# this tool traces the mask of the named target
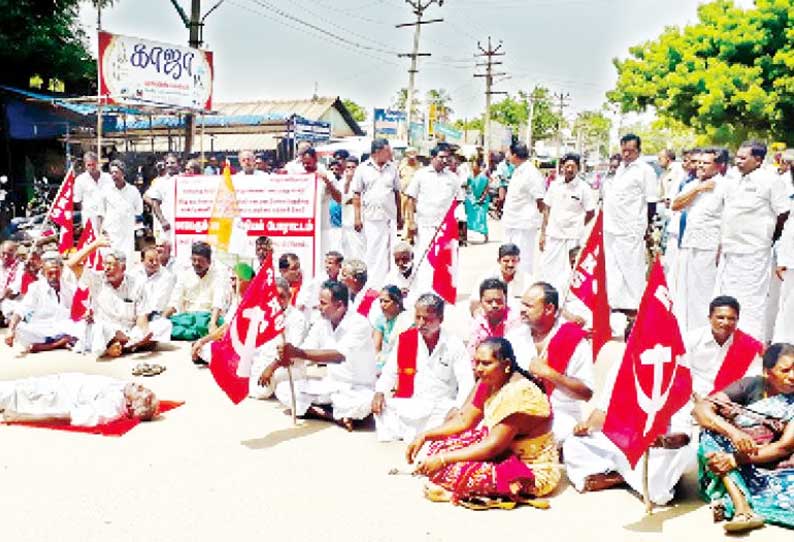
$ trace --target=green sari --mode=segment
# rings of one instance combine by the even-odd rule
[[[486,175],[482,174],[475,177],[470,177],[467,182],[468,194],[465,203],[465,207],[467,219],[467,227],[469,231],[474,231],[483,235],[488,235],[488,224],[487,220],[490,201],[488,190],[489,181]],[[485,193],[485,197],[481,203],[479,200]]]

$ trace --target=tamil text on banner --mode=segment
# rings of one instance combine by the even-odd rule
[[[184,46],[156,42],[134,37],[99,32],[98,70],[100,94],[108,103],[156,105],[210,110],[212,105],[213,77],[213,57],[211,52]]]
[[[267,236],[271,238],[276,259],[280,254],[289,252],[298,255],[306,280],[320,271],[320,255],[319,208],[317,196],[317,182],[314,175],[280,175],[256,176],[234,175],[232,181],[239,217],[234,224],[246,232],[247,249],[234,248],[236,254],[254,254],[254,244],[257,236]],[[175,254],[177,260],[185,264],[189,262],[192,242],[207,240],[219,183],[225,182],[223,176],[191,176],[177,178],[174,214]],[[236,245],[235,234],[233,230],[229,244]]]
[[[691,374],[684,357],[685,350],[677,321],[674,315],[670,292],[667,287],[662,266],[657,257],[653,265],[645,292],[641,301],[636,321],[629,337],[624,355],[613,390],[603,429],[604,434],[622,451],[633,467],[658,436],[667,432],[668,425],[673,415],[688,402],[692,392]]]
[[[74,226],[73,222],[74,194],[75,173],[73,168],[70,168],[53,202],[48,218],[59,227],[59,250],[62,254],[74,247]]]

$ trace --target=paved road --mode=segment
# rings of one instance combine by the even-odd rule
[[[0,379],[63,371],[81,371],[127,377],[135,364],[146,359],[168,366],[166,373],[146,381],[162,398],[186,400],[186,405],[149,424],[139,426],[121,439],[17,427],[0,427],[0,528],[7,541],[79,540],[84,541],[292,540],[361,541],[589,540],[630,541],[665,540],[724,540],[721,527],[712,525],[708,508],[696,498],[693,472],[686,477],[675,505],[645,518],[640,499],[623,489],[583,495],[563,484],[548,511],[526,509],[477,513],[445,504],[432,504],[421,497],[421,481],[408,476],[388,476],[389,468],[404,466],[404,444],[377,444],[371,428],[349,434],[337,427],[317,422],[304,422],[292,428],[289,417],[277,403],[249,401],[234,407],[214,384],[208,371],[193,368],[185,345],[154,354],[103,363],[61,352],[21,358],[4,346],[0,346]],[[462,292],[468,292],[477,276],[493,265],[498,241],[484,246],[474,245],[462,250]],[[468,333],[464,299],[445,323],[462,338]],[[791,540],[792,532],[770,526],[751,535],[756,541]],[[492,236],[499,239],[498,224]]]

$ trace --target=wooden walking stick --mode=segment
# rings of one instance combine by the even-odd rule
[[[649,461],[650,449],[647,449],[643,456],[643,499],[645,506],[646,515],[653,515],[653,504],[650,499],[649,488]]]
[[[296,398],[293,375],[291,369],[291,364],[285,366],[288,374],[291,398],[291,414],[293,426],[297,426],[296,407]],[[285,334],[283,330],[280,334],[282,343],[282,346],[286,344]]]

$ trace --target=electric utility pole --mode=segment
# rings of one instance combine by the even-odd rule
[[[419,53],[419,47],[421,25],[443,22],[443,19],[434,19],[424,20],[422,19],[424,11],[430,7],[434,3],[441,7],[445,0],[404,0],[411,6],[416,17],[415,22],[396,25],[396,28],[400,28],[414,26],[413,48],[411,53],[397,54],[401,58],[407,57],[411,59],[409,71],[409,79],[406,100],[406,139],[409,145],[411,144],[411,125],[413,117],[413,104],[415,89],[415,76],[418,71],[418,57],[430,57],[431,53]]]
[[[485,74],[475,74],[474,78],[484,77],[486,85],[485,94],[486,105],[484,122],[483,126],[484,130],[484,151],[486,164],[490,164],[490,154],[491,148],[490,135],[491,117],[490,119],[491,101],[491,95],[508,94],[505,92],[492,90],[493,82],[494,77],[506,75],[504,72],[493,73],[493,66],[504,64],[500,61],[494,61],[494,57],[504,56],[507,53],[501,52],[502,45],[502,41],[495,47],[492,46],[491,38],[489,35],[487,48],[483,48],[479,41],[476,45],[480,51],[475,57],[480,58],[486,58],[485,62],[475,64],[478,66],[485,66]]]
[[[564,121],[564,109],[567,107],[570,100],[570,93],[564,92],[554,93],[554,99],[558,102],[559,110],[559,114],[557,134],[557,151],[556,156],[558,165],[561,157],[562,135],[562,125]]]
[[[535,107],[540,98],[536,96],[537,86],[527,94],[528,106],[528,122],[526,140],[526,144],[531,156],[533,152],[533,127],[535,112]]]

